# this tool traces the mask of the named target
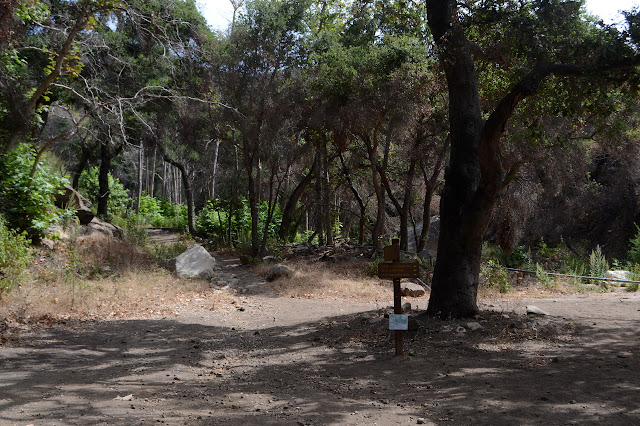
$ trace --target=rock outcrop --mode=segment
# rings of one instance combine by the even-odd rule
[[[71,187],[67,186],[64,193],[55,195],[55,205],[60,208],[67,208],[75,210],[75,213],[82,225],[87,225],[91,223],[95,216],[91,208],[91,202],[81,195],[81,194]]]

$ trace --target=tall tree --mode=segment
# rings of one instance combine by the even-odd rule
[[[478,312],[476,301],[478,287],[482,241],[500,192],[509,179],[501,159],[501,140],[507,124],[520,102],[538,92],[543,82],[551,77],[589,77],[594,79],[600,74],[635,67],[640,62],[633,45],[611,29],[599,29],[581,16],[581,2],[556,0],[541,2],[503,2],[471,3],[468,10],[454,0],[427,0],[428,20],[448,83],[449,117],[451,151],[440,208],[441,222],[437,260],[427,314],[445,317],[471,316]],[[487,46],[482,47],[467,36],[469,22],[478,16],[491,17],[501,16],[503,27],[518,22],[517,33],[531,38],[533,43],[525,54],[512,62],[513,68],[506,63],[500,64],[509,72],[507,93],[496,104],[482,105],[475,54],[488,60],[492,57]],[[505,38],[502,33],[503,41],[516,41],[515,34],[509,34],[512,38]],[[518,47],[514,42],[510,53],[516,52]]]

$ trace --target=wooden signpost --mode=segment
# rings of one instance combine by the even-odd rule
[[[398,356],[402,354],[403,340],[403,330],[408,330],[408,324],[407,317],[403,315],[402,308],[401,287],[400,282],[401,278],[419,278],[419,267],[418,263],[404,263],[400,262],[400,251],[398,239],[392,239],[392,245],[384,248],[384,257],[385,263],[378,264],[378,277],[382,279],[392,279],[394,286],[394,317],[390,316],[390,329],[394,330],[395,334],[395,355]]]

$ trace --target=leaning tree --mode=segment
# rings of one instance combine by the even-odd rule
[[[441,226],[438,245],[438,258],[434,273],[432,291],[427,314],[442,317],[472,316],[478,312],[476,301],[480,270],[482,241],[500,192],[511,180],[511,170],[505,169],[501,149],[501,142],[507,125],[518,105],[539,92],[548,81],[560,86],[569,77],[584,79],[589,84],[620,84],[634,76],[633,70],[640,62],[636,41],[636,15],[629,14],[630,31],[623,32],[591,21],[584,14],[581,1],[550,0],[546,1],[491,1],[460,3],[453,0],[427,0],[428,22],[448,85],[449,121],[451,149],[440,206]],[[505,89],[498,102],[482,102],[481,83],[492,84],[499,78]],[[494,63],[492,79],[479,79],[478,64]]]

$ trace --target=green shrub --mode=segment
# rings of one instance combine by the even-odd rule
[[[30,242],[27,238],[25,233],[18,233],[9,229],[3,217],[0,215],[0,299],[5,294],[15,287],[21,284],[24,280],[24,273],[26,268],[30,263],[32,259],[32,253],[30,247]]]
[[[124,215],[128,206],[131,205],[131,199],[128,194],[123,185],[120,181],[109,173],[108,176],[109,194],[108,207],[108,214],[111,216],[120,216]],[[99,184],[98,177],[99,171],[97,167],[91,167],[83,172],[79,180],[79,191],[96,207],[98,202],[99,192]]]
[[[251,214],[248,200],[242,199],[239,207],[233,210],[230,218],[228,209],[218,200],[212,201],[208,201],[198,214],[197,221],[197,226],[199,230],[212,235],[222,241],[230,232],[232,241],[246,242],[250,241],[251,235]],[[282,220],[282,213],[278,205],[276,205],[271,220],[267,229],[267,238],[272,241],[276,239],[280,224]],[[258,227],[259,233],[259,238],[262,238],[264,229],[268,216],[268,203],[264,200],[259,206]]]
[[[4,216],[8,227],[22,231],[26,231],[30,237],[37,238],[45,236],[52,226],[70,214],[67,210],[59,209],[54,205],[53,196],[62,192],[64,187],[69,182],[64,178],[59,176],[51,170],[46,160],[40,160],[32,181],[30,175],[36,155],[34,150],[25,144],[21,144],[13,151],[0,155],[0,211]]]
[[[497,254],[499,262],[503,265],[510,268],[517,268],[521,267],[524,263],[528,261],[529,259],[528,255],[523,246],[516,246],[511,254],[507,255],[503,250],[499,250]]]
[[[498,264],[491,260],[490,260],[481,266],[481,280],[486,288],[497,288],[500,293],[506,293],[512,289],[509,277],[506,270],[504,269]]]
[[[174,204],[164,200],[160,200],[147,195],[141,197],[139,218],[145,223],[151,226],[156,227],[178,228],[183,229],[187,229],[187,206]]]
[[[165,260],[174,258],[185,252],[188,248],[187,244],[183,242],[177,242],[170,244],[159,244],[154,247],[154,254],[156,258]]]
[[[636,281],[640,281],[640,263],[631,263],[626,265],[626,269],[630,272],[628,277],[630,281]],[[639,288],[639,284],[637,283],[627,283],[626,288],[626,292],[636,292]]]
[[[604,278],[606,273],[609,269],[609,265],[604,254],[603,254],[599,245],[597,245],[595,250],[592,251],[589,260],[589,272],[592,277]]]
[[[630,241],[630,248],[627,255],[629,261],[635,263],[640,264],[640,228],[637,224],[635,225],[637,233]]]
[[[124,232],[124,238],[130,243],[139,247],[147,247],[149,244],[149,240],[144,221],[137,215],[133,214],[133,215],[123,217],[119,216],[114,216],[112,220],[114,224],[121,227]]]
[[[546,273],[542,266],[540,264],[536,264],[536,277],[542,284],[545,288],[552,288],[556,286],[556,282],[554,278]]]

